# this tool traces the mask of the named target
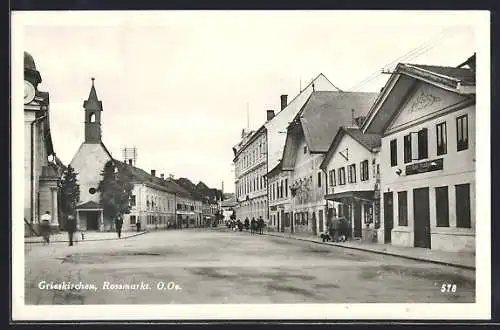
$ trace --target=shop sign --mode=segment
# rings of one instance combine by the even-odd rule
[[[406,175],[410,175],[424,173],[443,169],[443,158],[422,162],[409,165],[406,166],[406,172],[405,170]]]

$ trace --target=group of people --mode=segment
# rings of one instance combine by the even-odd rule
[[[40,230],[42,238],[43,236],[44,243],[48,244],[50,243],[51,225],[51,216],[49,211],[45,211],[47,212],[41,216]],[[73,246],[74,242],[74,234],[77,230],[77,223],[74,215],[68,214],[65,228],[68,233],[69,246]],[[123,217],[121,214],[117,214],[114,222],[116,231],[119,239],[121,237],[123,225]],[[138,233],[141,229],[141,225],[140,221],[136,221],[136,226]],[[83,233],[82,236],[83,239]]]
[[[264,220],[261,215],[257,220],[253,217],[251,221],[250,221],[248,217],[243,222],[239,219],[235,221],[236,220],[230,220],[227,224],[228,227],[235,231],[237,230],[242,231],[243,231],[243,229],[252,231],[251,232],[251,234],[260,233],[258,234],[263,234],[263,230],[265,226],[265,224]]]

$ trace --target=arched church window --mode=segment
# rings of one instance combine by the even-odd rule
[[[90,113],[89,118],[89,122],[93,123],[94,121],[95,123],[95,113],[91,112],[93,113]]]

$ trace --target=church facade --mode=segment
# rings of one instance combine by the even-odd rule
[[[101,119],[103,110],[102,103],[98,98],[94,84],[94,78],[92,78],[92,84],[88,99],[83,103],[84,113],[84,130],[85,134],[83,142],[74,156],[70,164],[75,170],[80,188],[80,200],[77,206],[77,218],[78,228],[82,230],[96,230],[101,231],[112,228],[112,219],[104,219],[103,210],[100,204],[100,193],[97,191],[98,185],[101,180],[101,172],[108,161],[112,160],[112,157],[102,141]]]

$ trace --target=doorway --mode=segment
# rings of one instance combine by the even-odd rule
[[[88,211],[87,213],[86,211],[87,226],[87,230],[99,230],[99,220],[100,212],[94,211]]]
[[[285,231],[285,226],[286,218],[284,210],[281,210],[281,224],[280,231],[283,232]]]
[[[361,214],[361,203],[355,201],[353,202],[354,218],[354,238],[360,238],[362,237],[362,233]]]
[[[316,216],[314,210],[312,213],[312,227],[314,235],[317,235],[318,234],[317,229],[317,221]]]
[[[318,212],[319,224],[320,232],[324,232],[325,231],[324,228],[323,211],[324,210],[319,210]]]
[[[424,188],[413,189],[413,198],[414,220],[414,246],[417,247],[427,248],[431,248],[430,222],[429,199],[429,188]]]
[[[391,241],[391,234],[393,227],[393,192],[386,192],[388,193],[384,193],[384,242],[386,243],[390,243]]]

